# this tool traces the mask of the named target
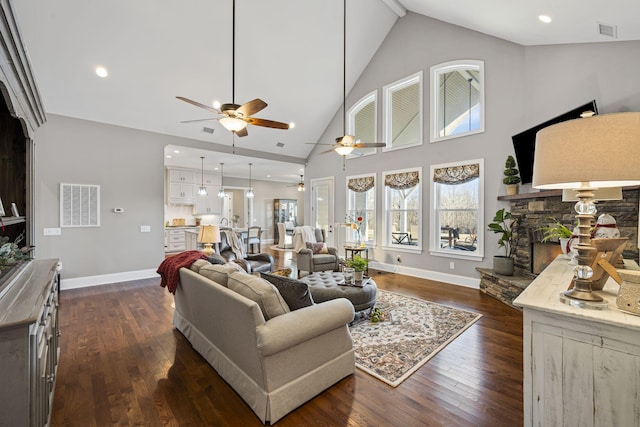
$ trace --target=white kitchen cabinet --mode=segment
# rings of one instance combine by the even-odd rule
[[[221,214],[221,199],[217,195],[219,188],[212,186],[205,186],[207,189],[207,196],[194,195],[195,199],[193,214],[196,215],[204,215]]]
[[[221,181],[220,175],[216,174],[208,173],[204,173],[203,179],[199,174],[196,178],[196,182],[200,184],[203,180],[204,181],[204,185],[208,187],[211,186],[217,186],[216,190],[215,188],[216,194],[219,189]]]
[[[598,292],[609,304],[606,310],[592,310],[573,307],[559,302],[559,295],[569,284],[573,273],[566,257],[560,256],[541,273],[513,303],[523,308],[524,385],[524,426],[640,426],[640,317],[620,311],[615,303],[619,286],[610,278],[603,290]]]
[[[190,205],[194,204],[195,188],[195,179],[196,175],[195,171],[179,169],[167,169],[167,203],[171,204]]]
[[[197,248],[197,242],[198,228],[191,230],[185,230],[185,250],[196,250]]]
[[[168,245],[166,249],[167,252],[178,252],[186,250],[186,238],[184,229],[172,229],[168,231]]]

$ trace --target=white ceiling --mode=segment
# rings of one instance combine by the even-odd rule
[[[216,121],[183,124],[179,121],[212,117],[207,112],[175,99],[179,95],[204,103],[231,101],[231,0],[109,0],[13,0],[18,23],[29,54],[46,112],[231,146],[231,135]],[[236,0],[236,103],[243,103],[259,97],[269,104],[257,117],[296,123],[295,129],[279,130],[248,126],[249,137],[236,138],[236,146],[261,152],[298,158],[304,163],[318,139],[341,106],[342,98],[342,1]],[[605,41],[613,39],[598,34],[598,22],[617,26],[619,40],[640,40],[640,0],[579,0],[523,2],[508,0],[349,0],[347,4],[347,88],[351,87],[371,59],[397,19],[406,9],[525,45]],[[299,179],[299,165],[272,164],[257,157],[253,159],[243,158],[229,164],[264,163],[266,169],[281,170],[293,183]],[[106,67],[110,73],[107,79],[98,78],[93,71],[98,64]],[[542,24],[536,17],[544,12],[553,18],[552,24]],[[213,134],[202,132],[203,125],[215,129]]]

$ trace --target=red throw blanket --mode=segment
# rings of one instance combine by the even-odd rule
[[[179,283],[179,270],[183,267],[190,267],[192,263],[199,259],[207,259],[207,255],[203,254],[202,252],[193,250],[194,251],[187,251],[165,258],[158,268],[157,272],[161,277],[161,286],[166,287],[171,294],[175,294],[175,292]]]

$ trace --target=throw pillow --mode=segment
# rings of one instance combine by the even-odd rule
[[[256,302],[259,306],[265,319],[268,320],[291,311],[275,286],[263,279],[243,272],[235,272],[229,275],[228,282],[228,288],[241,295]]]
[[[214,253],[208,259],[208,261],[212,264],[223,264],[227,263],[227,260],[225,258],[218,254]]]
[[[223,265],[215,264],[210,264],[200,268],[199,273],[203,276],[223,286],[227,287],[228,279],[228,275],[237,271],[239,269],[228,264]]]
[[[190,267],[190,269],[195,272],[198,273],[202,267],[207,265],[211,265],[212,264],[208,261],[203,259],[197,259]]]
[[[273,273],[261,273],[262,277],[275,286],[284,300],[292,311],[305,307],[310,306],[314,304],[309,288],[308,284],[292,278],[276,275]]]
[[[306,242],[306,246],[307,248],[312,250],[314,255],[315,254],[327,254],[329,253],[328,248],[323,242],[315,243]]]

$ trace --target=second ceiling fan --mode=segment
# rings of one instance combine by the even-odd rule
[[[225,128],[240,137],[248,136],[247,125],[252,125],[280,129],[289,129],[291,126],[287,123],[253,117],[252,116],[267,107],[267,103],[258,98],[241,105],[235,104],[235,0],[233,0],[232,23],[232,101],[229,103],[221,104],[218,109],[181,96],[175,97],[178,99],[213,113],[224,116],[217,119]],[[183,123],[209,120],[213,120],[212,118],[204,119],[184,121]]]

